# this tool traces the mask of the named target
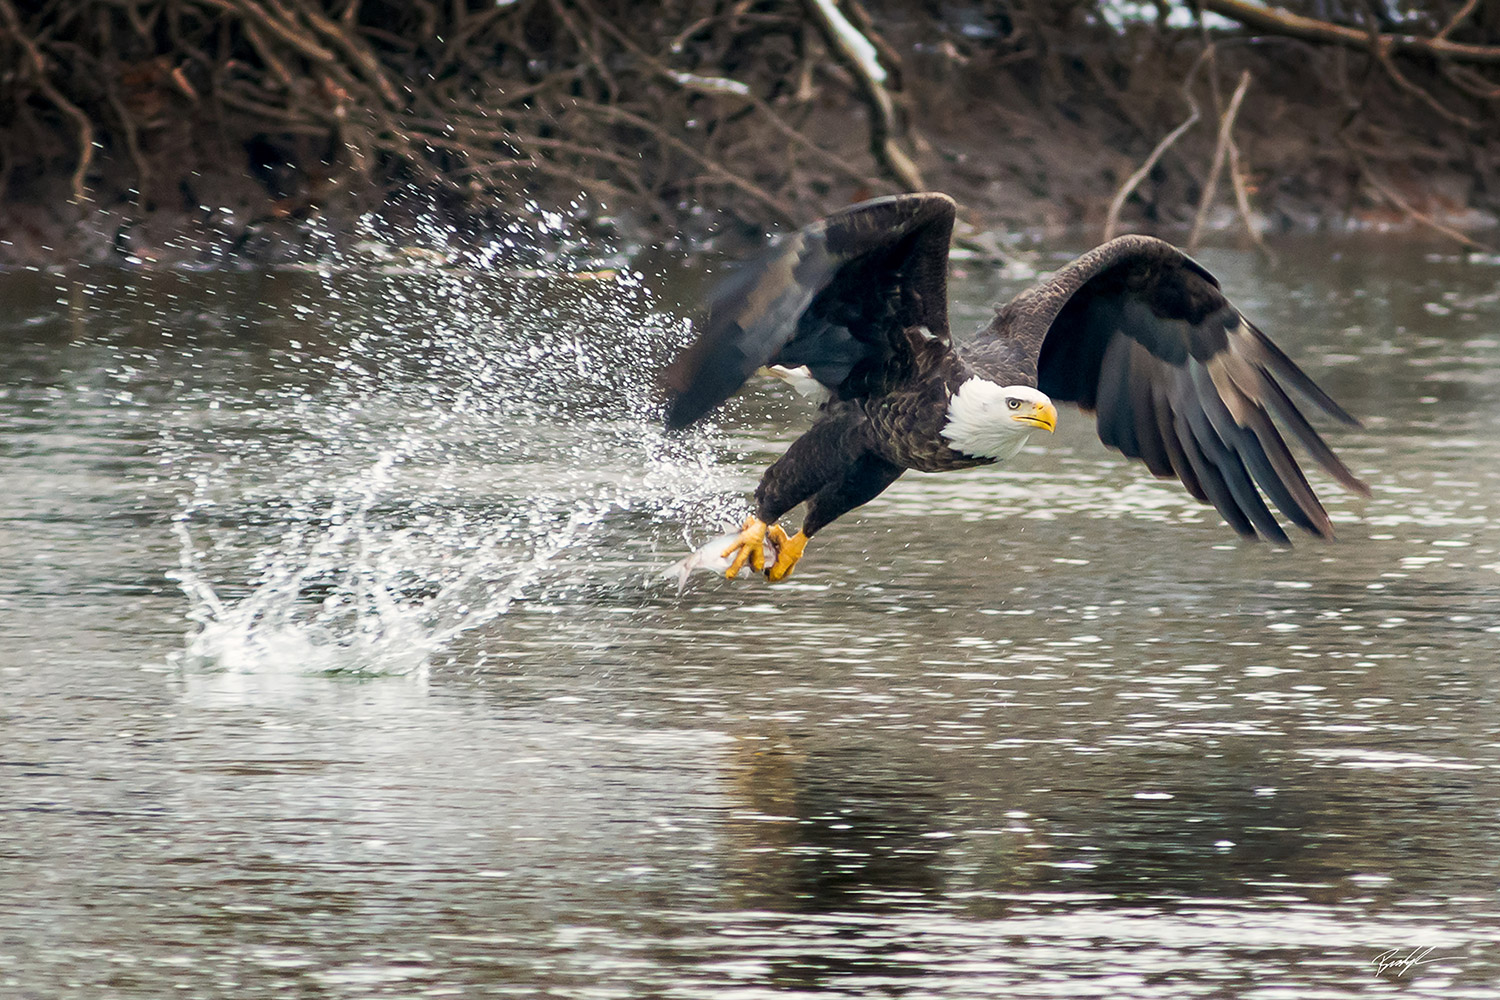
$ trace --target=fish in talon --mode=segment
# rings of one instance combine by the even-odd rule
[[[768,530],[767,524],[752,516],[745,521],[740,533],[722,550],[721,557],[731,560],[724,572],[726,579],[734,579],[742,568],[748,563],[755,572],[763,571],[765,564],[765,556],[764,551]]]
[[[704,572],[719,575],[726,575],[734,560],[732,553],[738,553],[743,530],[718,535],[702,544],[687,556],[663,570],[660,575],[662,579],[675,580],[679,594],[685,588],[688,580],[696,572]],[[780,557],[780,549],[775,539],[776,531],[768,530],[761,544],[761,561],[763,566],[774,566]],[[781,531],[781,537],[785,539],[785,533]]]

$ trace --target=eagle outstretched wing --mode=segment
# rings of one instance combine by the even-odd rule
[[[949,346],[946,285],[948,252],[955,211],[954,201],[939,193],[877,198],[839,212],[782,238],[763,256],[739,269],[715,290],[701,336],[666,370],[668,428],[677,429],[696,422],[722,403],[762,366],[806,367],[811,376],[841,399],[881,394],[910,377],[915,358],[907,330],[924,328],[928,339]]]
[[[1327,414],[1352,427],[1359,424],[1227,300],[1210,272],[1168,243],[1147,237],[1126,235],[1101,246],[1061,269],[1050,281],[1024,292],[1000,310],[973,349],[972,363],[992,362],[1023,378],[1034,377],[1036,386],[1055,401],[1069,401],[1095,413],[1101,441],[1146,465],[1155,475],[1178,478],[1195,498],[1214,505],[1238,533],[1286,542],[1287,536],[1261,497],[1261,491],[1294,523],[1316,536],[1331,537],[1332,524],[1277,428],[1276,419],[1340,484],[1361,495],[1370,491],[1334,453],[1287,394],[1289,387]]]

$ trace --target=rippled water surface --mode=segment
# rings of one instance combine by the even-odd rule
[[[805,409],[771,389],[733,403],[714,429],[676,440],[657,432],[651,382],[686,335],[694,274],[508,275],[391,257],[274,274],[7,273],[0,287],[0,995],[22,997],[1124,997],[1500,996],[1500,264],[1406,243],[1304,240],[1283,245],[1277,267],[1232,250],[1202,254],[1240,305],[1367,425],[1328,436],[1375,493],[1361,501],[1318,476],[1341,540],[1282,549],[1240,542],[1210,511],[1105,452],[1079,414],[1004,470],[912,477],[822,534],[787,584],[695,578],[680,596],[658,571],[741,514],[760,470],[808,422]],[[962,264],[955,327],[972,330],[1016,283]]]

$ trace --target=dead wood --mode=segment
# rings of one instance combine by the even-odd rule
[[[870,149],[877,162],[909,191],[921,191],[926,187],[918,168],[896,141],[899,130],[894,102],[884,83],[887,71],[880,63],[878,54],[881,50],[854,26],[831,0],[806,0],[805,8],[809,17],[818,28],[832,56],[856,81],[870,117]]]
[[[378,209],[414,192],[475,223],[585,198],[594,216],[635,218],[649,234],[790,225],[860,197],[932,185],[990,200],[1007,219],[1035,218],[1119,228],[1129,206],[1132,227],[1202,225],[1226,169],[1240,216],[1249,225],[1250,171],[1279,187],[1255,194],[1262,213],[1279,198],[1394,206],[1425,227],[1441,214],[1402,184],[1437,169],[1468,176],[1476,199],[1500,212],[1496,113],[1500,100],[1500,17],[1479,0],[1414,0],[1397,15],[1329,0],[1284,0],[1288,10],[1244,0],[1202,0],[1242,30],[1203,32],[1140,23],[1111,27],[1096,0],[977,0],[922,6],[890,0],[513,0],[0,0],[0,230],[18,206],[68,203],[53,216],[65,227],[93,212],[117,212],[123,231],[155,211],[234,217],[247,233],[269,221]],[[1216,45],[1227,77],[1249,72],[1258,83],[1225,105],[1213,91],[1218,131],[1198,130],[1200,62]]]
[[[1469,14],[1461,9],[1446,29],[1431,36],[1413,34],[1371,33],[1361,29],[1265,6],[1248,0],[1198,0],[1201,9],[1229,18],[1255,30],[1314,42],[1334,44],[1364,50],[1371,50],[1387,54],[1417,53],[1451,61],[1492,64],[1500,63],[1500,45],[1470,44],[1451,41],[1446,35]]]
[[[1118,188],[1109,206],[1102,237],[1107,241],[1120,233],[1120,216],[1125,202],[1154,168],[1163,155],[1201,118],[1201,110],[1192,93],[1194,79],[1209,54],[1209,50],[1205,50],[1194,63],[1181,87],[1181,96],[1190,109],[1189,116],[1180,123],[1155,146],[1142,164]]]

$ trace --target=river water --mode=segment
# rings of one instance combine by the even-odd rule
[[[658,433],[650,386],[702,284],[689,268],[571,276],[446,268],[399,253],[275,273],[11,272],[0,285],[0,997],[1050,997],[1496,997],[1500,991],[1500,260],[1367,237],[1287,241],[1275,267],[1234,249],[1203,253],[1235,300],[1366,424],[1327,435],[1375,494],[1359,500],[1316,475],[1341,537],[1284,549],[1238,541],[1213,513],[1106,452],[1076,412],[1004,470],[910,477],[822,534],[787,583],[696,577],[680,595],[657,571],[743,513],[758,473],[808,420],[797,402],[771,389],[733,403],[713,428],[676,440]],[[960,262],[955,328],[972,329],[1021,282]]]

